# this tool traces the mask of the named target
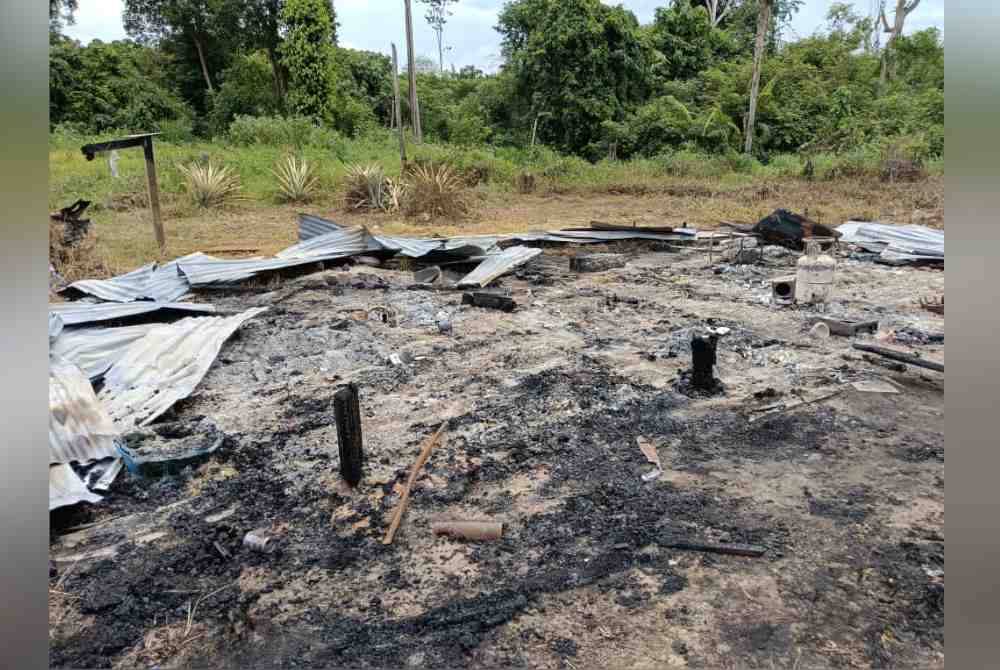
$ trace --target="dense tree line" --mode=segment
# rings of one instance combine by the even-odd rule
[[[445,69],[442,42],[436,44],[438,60],[416,67],[423,129],[427,139],[462,144],[527,145],[537,143],[589,159],[658,154],[681,149],[723,153],[741,150],[749,131],[757,157],[779,152],[836,151],[889,142],[905,142],[916,155],[943,155],[943,39],[933,28],[906,36],[884,17],[861,17],[847,3],[832,6],[825,29],[793,42],[782,33],[802,0],[772,0],[755,124],[748,129],[747,113],[760,0],[675,0],[656,10],[653,21],[643,26],[630,11],[595,0],[513,0],[504,4],[497,21],[504,63],[498,73],[487,75],[473,67]],[[166,128],[204,136],[223,135],[237,116],[302,116],[350,137],[392,125],[392,79],[388,56],[337,47],[337,20],[330,0],[126,0],[125,24],[132,40],[83,46],[59,34],[60,22],[73,3],[52,2],[50,112],[52,124],[69,124],[87,132]],[[440,41],[452,2],[430,2],[427,17]],[[406,76],[400,78],[404,119],[408,118]],[[891,35],[887,45],[879,49],[880,32]]]

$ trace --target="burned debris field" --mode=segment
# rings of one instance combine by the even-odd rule
[[[841,668],[944,667],[944,373],[862,352],[852,344],[881,345],[943,365],[944,317],[920,302],[945,290],[943,268],[878,264],[849,245],[837,245],[835,293],[825,306],[775,304],[771,280],[795,272],[799,253],[761,243],[751,263],[732,239],[716,245],[630,240],[582,247],[538,242],[527,260],[483,289],[492,299],[468,300],[451,287],[477,264],[446,264],[416,281],[410,259],[345,258],[283,271],[193,296],[225,315],[244,315],[194,390],[125,438],[130,460],[98,502],[61,506],[50,515],[50,660],[52,667],[207,667]],[[357,387],[363,448],[361,480],[353,487],[342,477],[334,394],[350,383]],[[432,523],[469,520],[503,524],[499,539],[470,539],[434,533]],[[692,345],[703,337],[714,345],[713,385],[705,392],[692,382]],[[443,423],[439,440],[418,472],[395,538],[384,542],[419,453]],[[816,327],[820,319],[878,323],[873,329],[842,336]],[[146,313],[113,322],[134,327],[179,317]],[[114,366],[98,399],[115,390]],[[157,467],[142,464],[147,451],[160,454]]]

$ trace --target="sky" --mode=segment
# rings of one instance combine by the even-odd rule
[[[444,41],[449,50],[445,55],[446,68],[453,64],[457,68],[470,64],[489,72],[495,71],[500,63],[499,35],[493,28],[504,0],[459,0],[445,28]],[[344,47],[389,53],[390,43],[394,41],[400,51],[400,59],[405,64],[404,10],[402,0],[333,0],[339,24],[339,44]],[[85,43],[95,38],[107,41],[126,38],[121,19],[123,0],[80,0],[75,23],[64,30],[68,35]],[[792,38],[808,36],[825,25],[825,14],[834,0],[805,0],[803,7],[793,21],[788,36]],[[906,33],[934,26],[944,31],[944,0],[923,0],[907,20]],[[413,0],[414,36],[417,55],[425,55],[437,61],[436,37],[424,19],[424,5]],[[656,7],[668,4],[669,0],[627,0],[620,2],[644,23],[651,21]],[[871,0],[853,0],[858,13],[867,14]],[[620,4],[617,1],[604,0],[606,4]]]

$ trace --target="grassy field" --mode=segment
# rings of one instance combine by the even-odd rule
[[[117,179],[111,176],[106,155],[87,162],[79,146],[100,139],[56,133],[50,143],[50,209],[58,209],[80,198],[93,201],[89,214],[94,222],[93,250],[107,274],[122,273],[149,261],[202,251],[221,256],[269,255],[296,240],[296,213],[303,211],[392,233],[445,235],[460,232],[504,232],[585,224],[592,220],[643,225],[689,225],[712,229],[722,221],[753,222],[779,206],[805,213],[820,222],[838,224],[852,217],[943,226],[943,163],[927,165],[927,177],[911,183],[882,183],[878,157],[869,155],[813,156],[814,179],[803,178],[804,159],[787,155],[774,157],[767,165],[740,157],[712,157],[682,152],[652,159],[590,163],[539,148],[534,150],[466,148],[428,144],[410,147],[410,158],[447,162],[468,180],[469,215],[459,220],[447,220],[347,210],[343,200],[343,178],[350,164],[380,163],[388,175],[399,175],[398,142],[389,133],[355,140],[323,138],[296,147],[228,142],[181,143],[157,142],[156,152],[167,247],[162,258],[155,244],[146,205],[144,165],[140,150],[120,151]],[[190,203],[178,165],[206,159],[237,171],[242,183],[242,199],[223,209],[200,209]],[[321,185],[314,200],[307,204],[281,204],[273,171],[276,163],[291,152],[315,164]],[[536,190],[522,195],[515,187],[516,176],[527,171],[536,177]],[[75,279],[72,268],[66,268],[67,279]]]

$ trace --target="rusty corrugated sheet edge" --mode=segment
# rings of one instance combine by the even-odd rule
[[[189,318],[152,329],[146,336],[130,345],[121,358],[104,374],[104,385],[98,397],[117,426],[125,430],[150,423],[164,413],[178,401],[190,395],[207,373],[226,340],[246,321],[264,311],[268,308],[254,308],[230,317]]]
[[[50,355],[49,395],[49,435],[50,463],[67,463],[74,462],[85,464],[99,460],[118,456],[117,442],[119,431],[98,399],[88,378],[76,365],[57,354]]]
[[[542,253],[541,249],[516,246],[507,249],[500,254],[490,256],[472,271],[458,282],[458,287],[475,286],[484,287],[500,276],[529,261]]]

